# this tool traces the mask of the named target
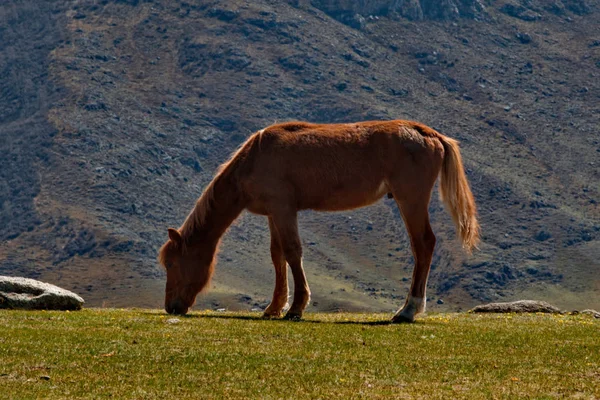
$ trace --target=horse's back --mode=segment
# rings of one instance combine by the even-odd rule
[[[270,126],[257,133],[257,150],[249,168],[250,173],[246,181],[247,192],[256,204],[271,201],[292,201],[298,209],[334,210],[355,208],[373,203],[390,190],[388,184],[391,179],[411,178],[428,164],[424,162],[431,152],[430,132],[420,133],[418,125],[407,121],[368,121],[348,124],[316,124],[301,122],[290,122]]]

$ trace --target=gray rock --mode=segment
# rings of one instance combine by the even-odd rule
[[[587,309],[580,312],[583,314],[589,314],[596,318],[600,318],[600,312],[591,309]]]
[[[541,15],[531,10],[526,8],[519,4],[513,3],[508,3],[503,6],[500,9],[501,12],[510,16],[521,19],[525,21],[535,21],[541,19]]]
[[[532,36],[527,33],[519,32],[516,34],[516,38],[523,44],[528,44],[532,42]]]
[[[54,285],[27,278],[0,276],[0,309],[29,309],[62,310],[80,310],[84,302],[83,298],[74,293],[58,287]]]
[[[512,312],[517,313],[533,313],[537,312],[548,313],[562,313],[562,311],[556,307],[544,301],[524,300],[519,301],[499,303],[491,303],[474,307],[474,308],[468,312],[479,313],[483,313],[487,312],[494,313],[508,313]]]

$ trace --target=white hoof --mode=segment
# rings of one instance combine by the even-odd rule
[[[414,322],[416,315],[420,314],[425,312],[426,304],[426,298],[419,298],[413,297],[409,295],[409,296],[404,306],[396,313],[392,319],[392,322]]]

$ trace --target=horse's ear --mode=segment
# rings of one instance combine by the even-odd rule
[[[168,228],[168,233],[169,239],[175,243],[179,246],[181,245],[182,241],[183,241],[179,231],[173,228]]]

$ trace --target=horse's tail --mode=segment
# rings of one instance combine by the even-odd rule
[[[464,248],[471,254],[473,248],[477,248],[480,239],[479,234],[479,225],[477,219],[477,214],[475,201],[465,174],[464,167],[457,140],[452,139],[438,133],[437,137],[443,145],[445,152],[441,173],[440,190],[440,198],[445,204],[456,226]]]

